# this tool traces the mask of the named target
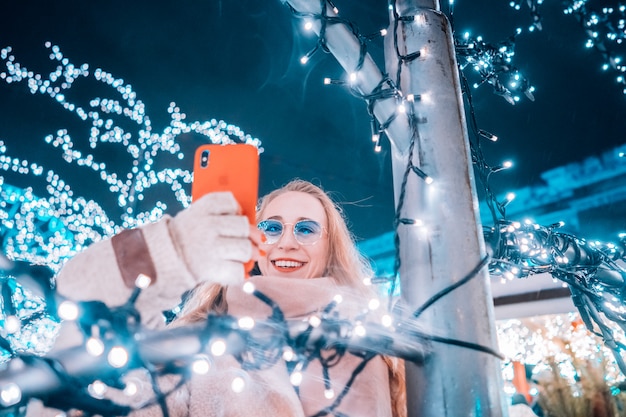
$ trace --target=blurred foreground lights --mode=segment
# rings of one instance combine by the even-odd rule
[[[88,391],[92,397],[100,399],[103,398],[107,390],[107,385],[102,382],[103,381],[97,380],[88,386]]]
[[[328,399],[333,399],[335,396],[334,390],[329,388],[330,389],[325,389],[324,394],[325,398]]]
[[[114,346],[109,352],[107,356],[107,360],[110,365],[116,368],[120,368],[125,366],[128,362],[129,357],[126,349],[120,346]]]
[[[255,323],[254,319],[248,316],[244,316],[246,317],[241,317],[238,321],[238,325],[240,329],[246,330],[250,330],[255,327]]]
[[[315,328],[317,328],[321,323],[321,319],[317,316],[311,316],[308,321],[309,325]]]
[[[243,291],[248,294],[252,294],[255,290],[255,285],[250,282],[245,282],[243,286]]]
[[[290,362],[294,360],[295,359],[295,355],[293,351],[290,347],[285,347],[282,356],[285,361]]]
[[[354,328],[354,334],[359,337],[365,337],[367,332],[366,331],[365,327],[361,324],[357,324]]]
[[[393,323],[393,319],[391,315],[386,314],[382,316],[381,321],[382,325],[386,327],[390,327]]]
[[[224,355],[226,351],[226,345],[225,341],[221,339],[217,339],[211,343],[210,350],[213,355],[217,357]]]
[[[243,377],[236,377],[232,380],[231,385],[231,387],[232,391],[236,393],[240,393],[245,389],[246,383]]]
[[[136,382],[132,381],[130,381],[126,383],[126,384],[123,391],[126,396],[131,397],[137,394],[138,390],[138,386]]]
[[[5,331],[9,334],[13,334],[19,331],[21,327],[21,320],[17,317],[13,315],[11,315],[6,317],[5,322]]]
[[[86,351],[91,355],[95,357],[102,355],[104,351],[105,347],[103,342],[100,338],[90,337],[87,341],[85,347],[86,345]]]
[[[380,300],[376,298],[372,299],[368,302],[368,308],[371,310],[377,310],[380,306]]]
[[[211,366],[211,364],[208,358],[204,357],[199,357],[192,362],[191,368],[194,373],[199,375],[203,375],[207,374],[210,370]]]
[[[308,31],[311,31],[313,28],[313,22],[310,20],[306,20],[304,23],[304,29]]]
[[[72,321],[77,319],[79,311],[78,310],[78,306],[74,302],[66,300],[61,303],[58,308],[58,314],[60,318],[64,320],[68,320]]]
[[[5,385],[0,389],[0,405],[7,407],[16,404],[20,402],[22,397],[22,392],[18,385],[14,383],[9,383]]]
[[[303,377],[302,373],[299,371],[294,371],[290,376],[290,381],[293,386],[300,386],[301,382],[302,384]]]
[[[343,296],[339,294],[338,294],[333,297],[333,300],[338,304],[343,302]]]
[[[139,274],[136,279],[135,281],[135,285],[137,288],[144,289],[148,287],[152,282],[152,279],[148,276],[144,274]]]

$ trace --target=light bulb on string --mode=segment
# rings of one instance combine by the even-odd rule
[[[8,334],[14,334],[18,332],[20,330],[21,326],[21,321],[17,316],[13,315],[10,315],[5,318],[4,329]]]
[[[100,399],[104,398],[104,396],[108,389],[107,385],[103,382],[99,380],[95,380],[93,383],[89,384],[88,388],[88,392],[95,398]]]
[[[206,375],[210,371],[211,367],[211,362],[208,357],[202,355],[195,358],[192,363],[191,368],[194,373],[200,375]]]
[[[110,365],[115,368],[121,368],[125,366],[128,362],[129,358],[128,351],[124,347],[120,346],[113,346],[110,350],[107,356],[107,360]]]
[[[251,294],[255,291],[255,287],[254,284],[248,281],[243,284],[243,291],[247,294]]]
[[[511,192],[510,192],[506,194],[505,199],[501,204],[500,202],[501,207],[505,207],[509,204],[514,200],[516,196],[515,193]]]
[[[422,179],[427,185],[431,185],[434,181],[432,177],[428,176],[425,172],[418,167],[413,165],[414,166],[411,166],[412,171]]]
[[[104,353],[105,347],[103,341],[99,338],[95,337],[91,337],[85,342],[85,347],[88,353],[93,356],[100,356]]]
[[[493,142],[496,142],[498,139],[499,138],[495,135],[491,133],[481,129],[478,130],[480,131],[478,131],[481,136]]]
[[[301,371],[297,370],[293,372],[292,372],[290,376],[290,382],[293,386],[297,387],[300,386],[303,380],[303,375]]]
[[[135,286],[140,289],[144,289],[148,287],[152,282],[152,278],[144,274],[139,274],[136,279],[135,282]]]
[[[296,356],[292,348],[288,346],[287,346],[283,348],[283,354],[282,356],[285,361],[290,362],[294,360]]]
[[[320,326],[321,322],[321,320],[318,316],[314,315],[313,315],[309,317],[308,322],[310,326],[315,328]]]
[[[238,323],[239,328],[240,328],[244,330],[249,330],[253,329],[255,325],[255,321],[252,317],[246,316],[244,317],[239,318]]]
[[[244,378],[238,376],[234,378],[233,379],[231,383],[231,390],[236,393],[241,393],[245,389],[246,385]]]
[[[72,301],[66,300],[59,304],[57,314],[61,319],[66,320],[72,321],[78,319],[79,312],[77,304]]]
[[[9,407],[16,404],[20,402],[22,398],[22,390],[16,383],[11,382],[0,387],[0,405],[5,407]]]
[[[218,357],[223,355],[226,353],[227,347],[226,342],[222,339],[217,339],[213,341],[212,342],[210,346],[210,351],[212,355]]]
[[[353,330],[355,335],[358,337],[365,337],[367,333],[366,329],[361,323],[357,323],[354,328]]]

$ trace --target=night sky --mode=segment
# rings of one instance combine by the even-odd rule
[[[365,102],[351,95],[342,85],[323,86],[324,77],[341,78],[344,72],[331,55],[318,52],[305,67],[298,59],[314,46],[316,38],[303,33],[299,22],[279,0],[125,1],[92,2],[72,0],[59,2],[41,1],[9,1],[0,10],[0,47],[12,46],[17,60],[30,69],[45,74],[54,68],[43,45],[46,40],[58,45],[66,57],[76,64],[89,63],[91,69],[101,68],[131,84],[146,107],[155,131],[161,131],[169,121],[167,106],[174,100],[189,120],[220,119],[236,125],[262,141],[260,194],[265,193],[295,177],[312,180],[331,192],[344,206],[352,228],[358,238],[370,238],[392,229],[393,202],[388,143],[377,155],[370,139],[370,126]],[[494,166],[507,158],[515,161],[515,169],[500,174],[494,185],[501,192],[541,182],[540,172],[604,152],[624,143],[626,99],[614,76],[601,70],[601,56],[596,50],[584,48],[585,34],[574,17],[562,15],[560,1],[542,5],[543,31],[521,35],[517,43],[515,63],[536,88],[535,101],[523,100],[514,107],[492,93],[488,84],[472,92],[479,127],[499,136],[500,142],[486,145],[485,153]],[[44,143],[44,136],[67,127],[76,143],[88,138],[88,127],[43,95],[31,95],[24,84],[9,84],[0,80],[0,139],[7,145],[7,153],[54,168],[72,181],[77,192],[115,208],[108,195],[93,185],[96,181],[60,161],[59,154]],[[453,14],[455,31],[482,35],[488,42],[497,42],[511,35],[517,27],[531,24],[528,10],[513,11],[505,0],[459,0]],[[386,0],[335,0],[342,16],[353,21],[364,35],[388,26]],[[91,97],[102,94],[101,86],[75,86],[77,96]],[[27,187],[32,179],[6,175],[6,183]],[[368,46],[382,68],[382,41]],[[102,148],[112,163],[124,163],[115,148]],[[183,145],[191,150],[201,142],[190,136]],[[190,159],[179,164],[191,169]]]

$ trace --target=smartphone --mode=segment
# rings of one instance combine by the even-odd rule
[[[247,216],[250,224],[255,224],[256,206],[258,195],[259,161],[258,149],[254,146],[249,144],[205,144],[196,149],[194,157],[192,192],[192,202],[198,199],[207,193],[219,191],[231,191],[242,209],[242,214]],[[246,272],[250,272],[254,265],[252,261],[246,264]]]

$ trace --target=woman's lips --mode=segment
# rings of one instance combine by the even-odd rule
[[[290,272],[295,271],[303,267],[307,263],[299,261],[288,259],[277,259],[271,261],[274,268],[281,272]]]

